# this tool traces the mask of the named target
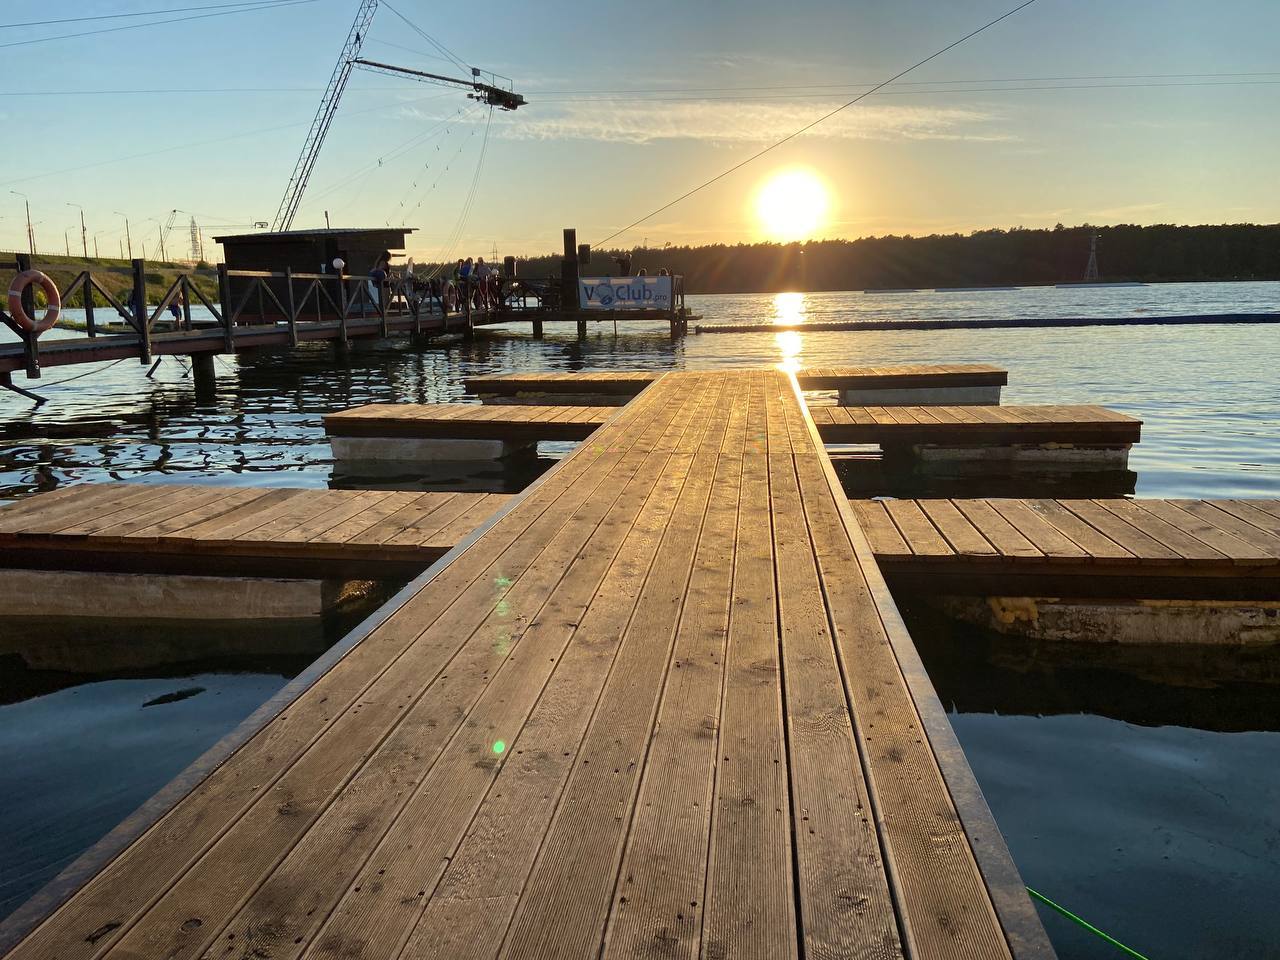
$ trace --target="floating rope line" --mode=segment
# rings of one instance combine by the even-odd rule
[[[1031,896],[1072,921],[1114,946],[1127,955],[1138,960],[1150,960],[1146,956],[1122,943],[1080,917],[1028,886],[1026,889]]]

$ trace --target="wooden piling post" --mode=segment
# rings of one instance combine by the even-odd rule
[[[214,352],[200,352],[191,355],[192,369],[197,397],[206,397],[216,393],[216,381]]]
[[[537,339],[542,339],[544,335],[543,321],[539,319],[532,320],[533,336]]]
[[[348,308],[347,291],[345,280],[345,275],[342,269],[338,270],[339,303],[340,309],[338,342],[340,350],[345,351],[348,345],[347,309]]]
[[[29,331],[20,331],[24,349],[25,373],[29,379],[38,379],[41,375],[38,354],[37,335]],[[24,289],[21,296],[22,307],[28,317],[36,317],[36,312],[34,290],[35,284],[28,284]],[[17,253],[16,258],[17,271],[21,273],[32,268],[32,260],[29,254]]]
[[[217,267],[220,302],[222,316],[224,337],[224,348],[227,353],[234,353],[234,342],[233,327],[234,323],[232,297],[227,268],[225,263],[219,263]]]
[[[85,280],[83,288],[83,296],[87,336],[92,338],[97,336],[94,306],[93,288],[90,271],[86,271]]]

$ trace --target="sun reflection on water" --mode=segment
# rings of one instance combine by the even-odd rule
[[[806,302],[804,293],[796,292],[785,292],[774,295],[774,312],[773,321],[775,325],[789,327],[804,324],[806,317]],[[795,330],[779,330],[774,336],[780,355],[779,368],[792,373],[802,368],[803,336]]]

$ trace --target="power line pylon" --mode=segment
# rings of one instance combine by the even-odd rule
[[[1089,257],[1084,277],[1084,282],[1100,282],[1100,276],[1097,263],[1096,248],[1099,235],[1095,233],[1091,236],[1090,251]]]

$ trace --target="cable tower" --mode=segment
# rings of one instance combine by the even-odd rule
[[[356,16],[310,129],[271,227],[273,231],[289,230],[296,213],[304,191],[319,154],[319,149],[336,113],[343,92],[349,79],[355,60],[359,55],[379,0],[361,0]]]
[[[1090,252],[1086,269],[1084,276],[1084,282],[1100,282],[1100,276],[1097,263],[1096,248],[1099,235],[1095,232],[1090,239]]]

